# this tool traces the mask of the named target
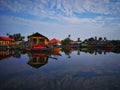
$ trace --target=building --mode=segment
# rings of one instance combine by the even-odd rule
[[[54,38],[49,41],[50,45],[61,45],[61,41],[55,38]]]
[[[2,46],[7,45],[13,44],[14,40],[8,37],[2,36],[0,36],[0,45],[4,45]]]
[[[21,43],[18,41],[14,41],[14,39],[4,36],[0,36],[0,45],[4,46],[13,45],[19,45]]]
[[[29,36],[28,37],[28,42],[30,46],[41,45],[45,45],[45,46],[49,44],[49,39],[41,34],[37,32]]]

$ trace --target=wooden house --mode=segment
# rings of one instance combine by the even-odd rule
[[[49,42],[49,39],[43,35],[37,32],[29,36],[28,37],[28,42],[30,46],[40,45],[44,45],[47,46]]]
[[[0,45],[4,45],[2,46],[7,45],[8,45],[12,44],[14,40],[8,37],[2,36],[0,36]]]
[[[21,43],[18,41],[14,41],[14,39],[4,36],[0,36],[0,45],[4,46],[13,45],[19,45]]]

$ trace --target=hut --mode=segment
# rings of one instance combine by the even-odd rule
[[[47,46],[49,42],[49,39],[45,36],[37,32],[35,33],[31,34],[33,35],[28,36],[28,42],[31,47],[38,45],[42,45]]]
[[[0,36],[0,45],[8,45],[12,44],[14,40],[11,38],[3,36]]]
[[[59,40],[55,38],[54,38],[49,41],[50,45],[61,45],[61,44],[60,40]]]

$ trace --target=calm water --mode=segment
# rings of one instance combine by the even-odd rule
[[[118,53],[108,52],[100,53],[87,53],[76,50],[73,50],[69,52],[60,52],[56,54],[47,53],[25,53],[21,54],[18,52],[10,52],[10,55],[8,52],[4,52],[9,54],[4,55],[3,57],[3,52],[0,58],[0,90],[29,90],[79,90],[120,90],[120,54]]]

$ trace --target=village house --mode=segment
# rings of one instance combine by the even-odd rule
[[[61,41],[55,38],[54,38],[50,40],[49,43],[51,45],[61,45]]]
[[[0,45],[4,46],[11,45],[17,45],[21,43],[18,41],[14,41],[14,39],[4,36],[0,36]]]
[[[8,37],[2,36],[0,36],[0,45],[4,45],[2,46],[7,45],[13,44],[14,40]]]
[[[35,33],[31,34],[33,35],[28,36],[28,42],[31,47],[37,45],[42,45],[47,46],[49,43],[49,39],[41,34],[37,32]]]

